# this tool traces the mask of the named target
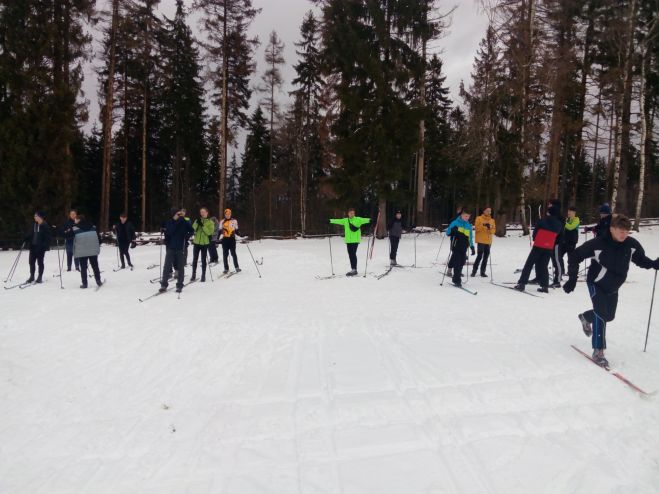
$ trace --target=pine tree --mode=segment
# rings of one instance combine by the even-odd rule
[[[249,79],[254,70],[253,52],[258,43],[258,38],[248,38],[247,32],[252,21],[259,11],[252,6],[252,0],[195,0],[192,7],[203,12],[203,27],[207,35],[206,47],[211,61],[216,67],[211,81],[219,92],[214,101],[220,108],[220,151],[218,165],[218,211],[223,211],[225,200],[228,144],[234,141],[235,132],[246,125],[251,93]]]
[[[262,109],[258,106],[251,117],[245,144],[240,172],[239,196],[241,200],[241,210],[246,217],[251,219],[253,235],[262,228],[262,222],[263,209],[259,210],[258,191],[262,183],[268,178],[269,166],[269,148],[270,136]]]

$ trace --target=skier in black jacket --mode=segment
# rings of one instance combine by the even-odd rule
[[[121,265],[121,269],[125,269],[125,262],[127,261],[129,267],[133,268],[130,257],[129,250],[130,247],[135,245],[134,241],[136,237],[135,229],[131,222],[127,221],[127,215],[125,212],[120,214],[120,221],[113,226],[115,232],[117,237],[117,244],[119,249]]]
[[[551,259],[553,270],[553,282],[551,286],[554,288],[560,288],[560,281],[562,277],[562,270],[560,260],[560,246],[564,243],[565,225],[565,219],[561,213],[561,203],[559,199],[551,199],[548,204],[548,209],[554,207],[557,212],[556,217],[560,222],[561,228],[556,240],[555,246],[551,254]]]
[[[396,266],[398,265],[396,260],[398,247],[403,232],[402,219],[402,215],[401,211],[396,211],[394,218],[391,222],[388,227],[388,232],[390,243],[390,266]]]
[[[76,225],[77,211],[72,209],[69,213],[69,217],[60,229],[60,234],[65,238],[65,247],[67,258],[67,271],[71,271],[72,263],[75,265],[75,269],[79,271],[80,268],[78,259],[74,258],[73,254],[74,234],[73,228]]]
[[[580,263],[586,259],[592,259],[587,276],[587,284],[593,309],[578,315],[584,332],[587,336],[592,337],[593,360],[600,365],[607,367],[608,363],[604,355],[606,344],[606,325],[614,319],[617,307],[619,289],[627,278],[630,262],[634,262],[638,266],[645,269],[659,269],[659,258],[653,261],[646,256],[643,248],[637,240],[629,236],[631,221],[624,215],[615,215],[611,220],[609,236],[601,234],[596,238],[586,242],[575,250],[569,257],[568,270],[569,278],[563,288],[566,293],[571,293],[576,287]]]
[[[548,267],[551,256],[554,251],[558,237],[564,225],[558,220],[559,212],[553,205],[547,209],[547,216],[537,222],[534,230],[533,237],[534,242],[517,284],[514,288],[520,291],[524,291],[525,287],[528,282],[531,271],[534,265],[539,286],[538,292],[548,293],[549,278]]]
[[[43,279],[44,265],[44,258],[46,251],[50,250],[50,244],[52,236],[51,226],[45,220],[45,214],[39,211],[34,214],[34,223],[31,229],[25,236],[25,241],[29,248],[29,256],[30,276],[26,283],[42,283]],[[36,264],[38,264],[38,275],[35,281]]]
[[[184,283],[185,259],[185,251],[187,240],[194,232],[190,223],[184,216],[184,213],[178,208],[172,208],[170,212],[170,217],[165,226],[165,235],[166,255],[162,275],[160,292],[166,292],[168,285],[168,281],[175,263],[177,269],[177,278],[176,291],[181,292]]]
[[[583,230],[586,232],[594,232],[595,237],[599,237],[606,236],[610,235],[610,228],[612,217],[612,212],[609,204],[606,203],[601,205],[599,209],[600,217],[598,224],[592,227],[587,227]]]

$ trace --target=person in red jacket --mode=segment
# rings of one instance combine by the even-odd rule
[[[538,221],[533,234],[533,246],[525,264],[518,282],[514,289],[521,291],[525,291],[525,286],[528,282],[531,271],[534,265],[539,285],[538,291],[544,293],[548,293],[549,278],[548,266],[559,235],[563,227],[562,222],[558,219],[559,211],[553,206],[548,208],[547,215],[544,219]]]

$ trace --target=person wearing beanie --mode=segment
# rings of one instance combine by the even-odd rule
[[[236,236],[238,233],[238,223],[236,219],[232,217],[232,210],[228,208],[224,210],[224,216],[220,223],[220,242],[222,246],[223,254],[223,263],[224,267],[223,274],[229,274],[229,267],[228,258],[230,253],[232,258],[234,267],[236,272],[240,272],[236,251]]]
[[[580,220],[576,213],[576,207],[568,207],[568,215],[565,221],[564,228],[564,234],[562,243],[560,246],[559,256],[560,262],[561,273],[566,273],[564,261],[564,256],[574,251],[578,243]]]
[[[398,247],[403,232],[402,219],[402,215],[401,211],[396,211],[394,217],[392,221],[388,227],[388,234],[390,242],[390,266],[396,266],[398,265],[396,260]]]
[[[524,291],[525,287],[528,282],[531,271],[534,266],[539,286],[538,291],[544,293],[548,293],[549,279],[548,266],[552,253],[555,249],[557,239],[563,227],[562,224],[558,218],[559,212],[554,206],[550,206],[545,217],[537,222],[533,234],[533,245],[531,251],[528,256],[517,284],[514,288],[520,291]]]
[[[447,228],[445,232],[448,237],[451,237],[451,253],[448,266],[447,268],[452,270],[452,280],[454,285],[458,287],[462,286],[461,278],[462,276],[462,271],[468,256],[469,248],[473,256],[475,254],[474,241],[474,234],[472,226],[469,222],[471,214],[466,208],[462,208],[459,217],[452,221]]]
[[[568,256],[568,280],[562,288],[567,293],[571,293],[576,287],[580,263],[587,259],[592,259],[587,274],[587,286],[592,305],[592,309],[578,315],[584,333],[591,338],[593,351],[592,358],[599,366],[608,367],[608,362],[604,355],[606,347],[606,334],[607,324],[614,320],[617,308],[619,290],[625,282],[631,262],[644,269],[659,269],[659,258],[652,260],[647,257],[643,248],[637,240],[629,236],[631,221],[624,215],[616,215],[611,219],[609,236],[601,234],[578,247]]]
[[[74,258],[73,253],[74,234],[73,229],[77,215],[77,211],[73,209],[69,211],[69,217],[59,230],[60,234],[65,238],[65,247],[67,259],[67,271],[71,272],[72,264],[76,267],[74,268],[79,271],[79,263],[78,259]]]
[[[176,267],[177,276],[176,291],[180,293],[182,290],[184,282],[185,260],[185,245],[189,237],[194,233],[190,224],[185,218],[183,211],[177,208],[170,209],[170,219],[166,222],[164,236],[166,248],[166,253],[162,275],[160,292],[167,292],[168,281],[175,265]]]
[[[344,227],[344,241],[345,241],[349,257],[351,269],[345,276],[357,276],[357,250],[361,240],[361,227],[371,222],[370,218],[359,217],[355,215],[355,208],[349,208],[347,212],[347,217],[341,218],[330,219],[329,224],[340,225]]]
[[[26,283],[43,283],[44,261],[45,254],[50,248],[50,244],[52,236],[51,228],[45,220],[44,212],[38,211],[34,215],[34,222],[30,231],[26,234],[24,239],[27,246],[29,246],[29,256],[30,276]],[[36,265],[38,265],[38,274],[35,280]]]
[[[480,272],[480,277],[487,277],[486,270],[492,242],[494,234],[496,230],[496,225],[495,221],[492,217],[492,209],[489,207],[485,207],[480,215],[476,218],[474,227],[475,231],[475,239],[477,247],[477,257],[472,270],[471,276],[475,277],[480,264],[481,267]]]
[[[553,270],[553,282],[551,285],[552,288],[560,288],[561,284],[560,283],[563,271],[560,261],[560,247],[563,243],[564,239],[564,230],[565,220],[561,213],[561,203],[559,199],[552,199],[548,201],[547,209],[553,207],[554,215],[559,221],[561,225],[561,229],[557,237],[554,249],[551,255],[551,259]]]
[[[196,280],[196,272],[198,260],[201,253],[201,262],[202,272],[200,281],[205,282],[206,267],[207,263],[208,247],[215,228],[214,223],[208,217],[208,208],[202,207],[199,212],[200,217],[193,222],[192,227],[194,232],[193,243],[193,250],[192,273],[191,281]]]
[[[586,232],[593,232],[595,237],[601,237],[610,235],[610,228],[612,216],[612,211],[610,205],[607,203],[605,203],[600,206],[599,210],[600,218],[598,224],[592,227],[587,227],[583,230]]]
[[[74,247],[73,245],[74,257],[79,261],[82,283],[80,288],[85,290],[88,286],[88,265],[91,265],[96,283],[100,287],[103,283],[101,279],[98,261],[98,256],[100,253],[100,241],[99,236],[94,225],[85,218],[84,215],[77,215],[75,221],[75,226],[73,227],[74,235]]]

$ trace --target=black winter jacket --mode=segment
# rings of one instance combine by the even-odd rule
[[[51,226],[44,221],[41,225],[40,225],[35,222],[29,232],[27,232],[24,239],[28,248],[32,248],[36,250],[46,251],[50,250],[50,246],[52,235]]]

